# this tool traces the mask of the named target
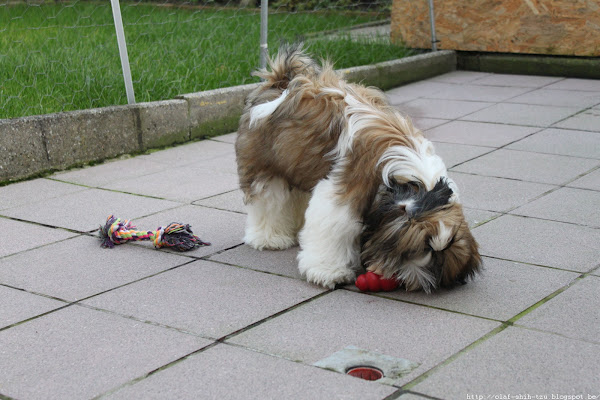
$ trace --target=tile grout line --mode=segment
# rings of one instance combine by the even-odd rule
[[[510,325],[506,323],[501,323],[500,325],[480,337],[455,353],[451,355],[441,362],[418,376],[401,387],[401,390],[409,390],[420,383],[439,370],[443,368],[466,353],[497,334],[509,327]]]
[[[590,272],[585,272],[574,270],[546,265],[542,264],[537,264],[529,262],[523,261],[514,260],[506,258],[488,255],[482,254],[482,258],[483,257],[496,260],[509,262],[513,263],[526,265],[543,268],[556,271],[575,273],[580,275],[584,273],[588,273]]]
[[[15,323],[2,328],[0,328],[0,332],[28,322],[72,306],[79,306],[93,309],[94,307],[82,304],[79,303],[104,294],[133,284],[156,276],[192,263],[199,260],[190,260],[186,262],[138,279],[111,288],[94,294],[74,301],[44,294],[4,284],[0,284],[1,286],[5,286],[31,294],[48,298],[61,302],[68,303],[63,306],[35,316]],[[104,311],[127,318],[129,317],[111,311],[98,308],[97,311]],[[146,321],[130,318],[128,319],[133,319],[139,322],[146,322]]]
[[[515,322],[519,320],[555,297],[559,295],[585,278],[589,273],[581,273],[581,274],[573,279],[573,280],[562,287],[556,290],[552,293],[548,295],[529,307],[514,316],[506,321],[507,324],[514,325]],[[550,332],[546,332],[549,333],[554,333]]]
[[[598,191],[591,189],[584,189],[566,186],[569,184],[599,169],[600,169],[600,165],[599,165],[584,172],[569,180],[557,185],[551,184],[546,184],[554,187],[528,200],[522,204],[506,209],[502,211],[482,210],[497,213],[499,214],[480,224],[473,228],[474,229],[486,224],[503,216],[508,215],[523,218],[529,218],[537,220],[552,222],[562,223],[592,229],[599,229],[596,227],[590,226],[568,221],[561,221],[537,217],[527,216],[511,213],[515,210],[529,204],[542,198],[561,189],[567,188],[568,189],[588,190],[594,192]],[[480,175],[455,171],[455,172],[462,173],[474,176],[486,176],[484,175]],[[525,181],[514,179],[510,179],[522,182],[529,182]],[[507,179],[509,178],[493,177],[500,179]],[[539,182],[530,182],[534,184]]]
[[[512,325],[521,329],[522,329],[535,332],[548,334],[552,334],[556,336],[559,336],[565,339],[576,341],[589,344],[596,345],[600,345],[600,341],[592,341],[590,340],[573,337],[568,336],[564,334],[556,332],[551,332],[543,330],[538,328],[530,327],[516,323]]]
[[[589,273],[584,273],[575,278],[570,282],[527,308],[509,319],[501,323],[501,325],[495,328],[478,339],[457,352],[453,354],[435,366],[431,368],[404,385],[400,388],[405,391],[411,389],[428,378],[434,373],[450,364],[464,354],[468,352],[507,328],[515,326],[515,322],[568,289],[589,275]],[[556,335],[557,333],[539,330],[547,334]],[[520,329],[520,326],[516,326]]]
[[[418,392],[408,390],[400,389],[387,396],[381,400],[395,400],[400,399],[402,395],[407,394],[411,394],[416,395],[425,399],[434,400],[445,400],[443,399]]]
[[[220,344],[225,345],[234,345],[246,349],[244,346],[228,343],[226,341],[245,332],[295,309],[318,299],[332,292],[334,290],[327,290],[295,304],[285,309],[279,311],[246,326],[234,332],[229,333],[216,339],[209,339],[214,341],[210,344],[187,354],[147,373],[102,393],[93,399],[99,399],[112,394],[126,387],[131,386],[154,375],[154,374],[172,367],[189,358],[205,351]],[[265,355],[267,353],[258,352]]]
[[[470,314],[465,312],[448,309],[442,307],[410,301],[410,300],[396,298],[387,296],[384,292],[357,292],[353,290],[345,288],[341,288],[339,289],[354,293],[375,297],[398,302],[436,310],[460,315],[498,323],[502,323],[505,321],[497,319],[474,314]]]
[[[73,231],[76,235],[44,244],[13,253],[8,254],[0,257],[0,261],[17,255],[23,254],[27,252],[35,250],[49,246],[78,238],[82,236],[89,236],[85,233],[75,232]],[[14,220],[18,222],[31,223],[32,225],[41,226],[52,228],[52,227],[30,222],[31,221],[22,221],[17,219],[7,218]],[[57,228],[59,227],[53,229],[59,229],[63,230],[63,228]],[[3,218],[1,215],[0,219]]]

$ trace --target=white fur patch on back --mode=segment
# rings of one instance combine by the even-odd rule
[[[429,243],[432,249],[436,251],[441,251],[445,249],[450,241],[452,237],[452,233],[451,229],[446,227],[442,221],[439,221],[439,227],[440,227],[438,235],[431,238]]]
[[[287,89],[282,92],[281,96],[274,100],[254,106],[250,112],[250,120],[249,127],[252,128],[259,121],[270,116],[285,99],[289,93]]]

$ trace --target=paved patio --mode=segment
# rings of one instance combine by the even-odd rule
[[[458,71],[388,91],[391,102],[410,115],[433,142],[459,186],[466,213],[484,257],[485,272],[468,285],[432,294],[397,292],[364,295],[349,287],[328,291],[302,281],[296,272],[295,250],[258,252],[242,244],[245,215],[235,173],[233,134],[0,188],[0,399],[160,398],[221,399],[490,399],[567,398],[600,399],[600,81],[537,76],[514,76]],[[148,242],[123,245],[110,250],[101,248],[95,230],[111,214],[132,219],[141,229],[152,229],[175,220],[192,224],[195,233],[214,245],[183,254],[155,250]],[[371,382],[313,365],[350,346],[365,350],[372,358],[404,362],[408,367],[394,379]]]

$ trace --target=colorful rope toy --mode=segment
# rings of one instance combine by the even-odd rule
[[[167,247],[180,251],[188,251],[201,246],[209,246],[210,243],[202,241],[198,236],[194,235],[189,224],[173,223],[164,228],[160,227],[154,231],[137,231],[130,220],[121,219],[110,214],[104,226],[100,226],[99,232],[100,236],[103,240],[101,246],[107,248],[113,248],[115,245],[124,243],[128,241],[138,241],[151,240],[156,248]]]

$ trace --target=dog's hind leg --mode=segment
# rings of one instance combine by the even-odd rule
[[[315,187],[306,212],[304,225],[299,235],[301,250],[298,255],[299,271],[310,282],[329,288],[334,288],[336,284],[350,283],[354,281],[356,272],[360,265],[360,249],[359,242],[362,229],[362,222],[350,206],[339,202],[339,190],[331,179],[323,179]]]
[[[266,181],[257,181],[251,187],[252,192],[247,207],[248,214],[244,242],[258,250],[269,249],[285,249],[297,245],[297,235],[304,221],[304,212],[307,206],[308,194],[299,190],[290,188],[288,184],[281,178],[272,178]]]

